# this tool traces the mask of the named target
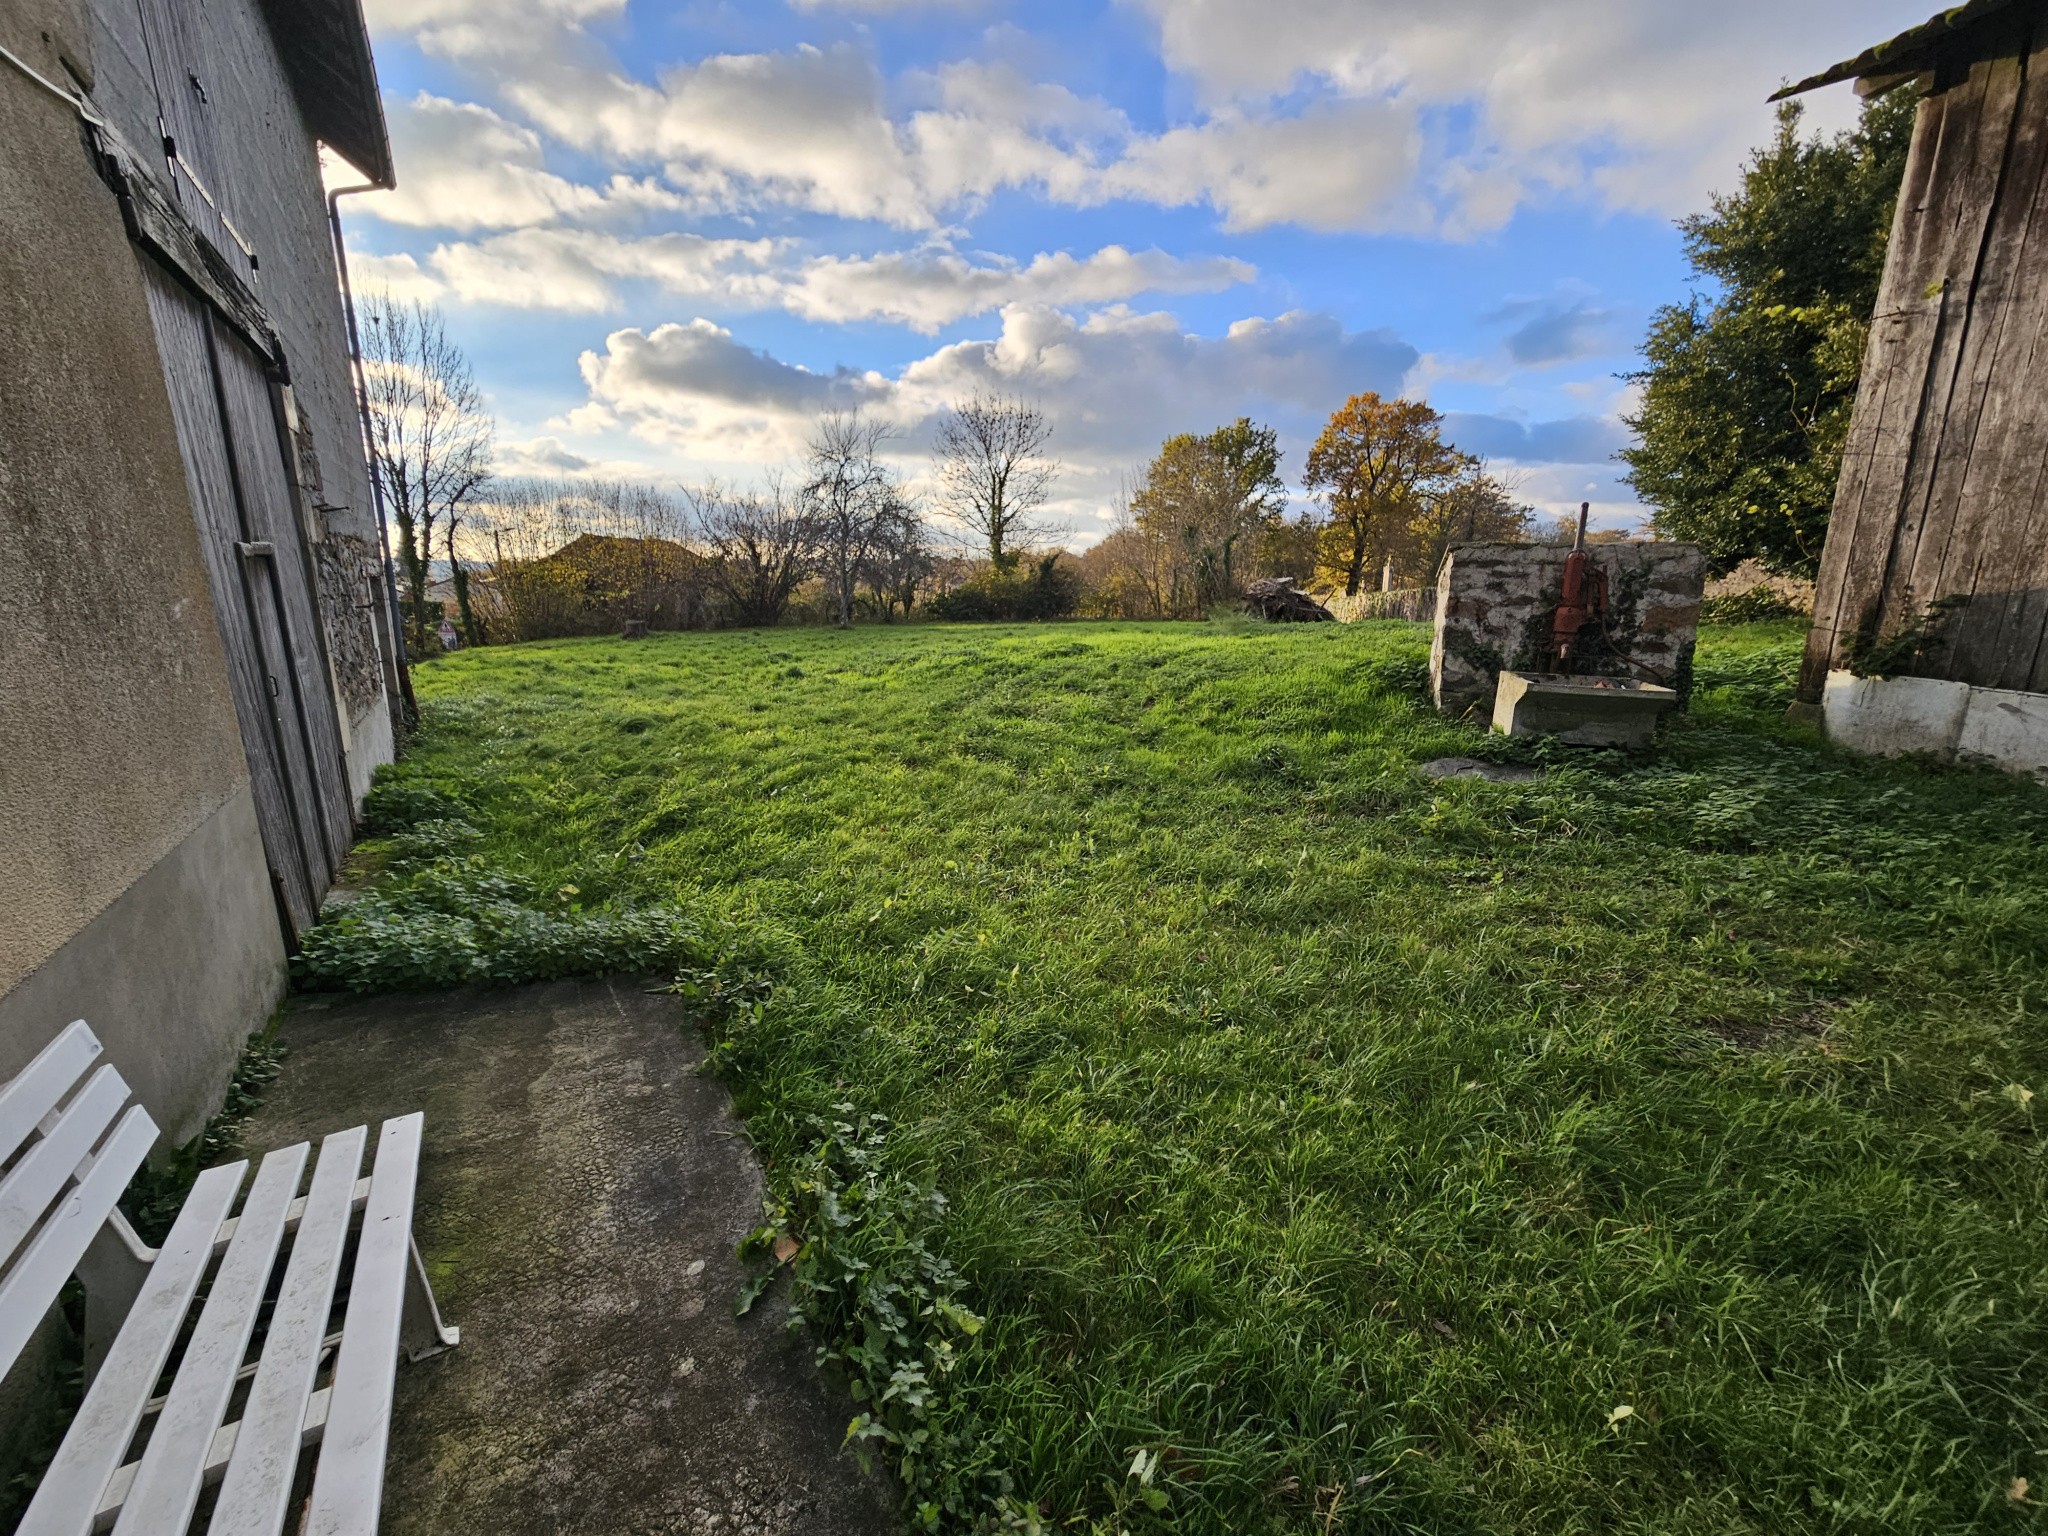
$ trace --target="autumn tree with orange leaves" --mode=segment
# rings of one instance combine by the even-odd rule
[[[1360,592],[1385,561],[1405,555],[1411,528],[1456,485],[1478,472],[1477,462],[1442,440],[1442,416],[1424,403],[1387,398],[1368,391],[1353,396],[1331,416],[1309,455],[1304,485],[1325,500],[1332,516],[1324,536],[1324,567],[1341,580],[1348,596]]]

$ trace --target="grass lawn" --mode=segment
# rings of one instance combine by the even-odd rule
[[[1427,632],[1386,622],[1354,626],[1132,625],[778,631],[545,644],[463,653],[419,670],[426,727],[382,795],[419,825],[365,850],[388,884],[465,879],[533,907],[603,911],[669,902],[753,947],[774,994],[719,1013],[719,1053],[799,1240],[828,1248],[855,1201],[829,1198],[827,1164],[869,1191],[936,1184],[944,1211],[899,1200],[885,1263],[960,1282],[951,1313],[825,1316],[845,1359],[924,1362],[896,1385],[931,1438],[908,1447],[913,1494],[972,1513],[1008,1478],[1011,1523],[1129,1532],[1976,1532],[2037,1527],[2048,1484],[2047,1143],[2048,791],[1996,776],[1842,758],[1780,720],[1798,632],[1780,624],[1708,632],[1695,705],[1651,761],[1564,752],[1537,783],[1431,782],[1420,760],[1512,749],[1429,713],[1416,690]]]

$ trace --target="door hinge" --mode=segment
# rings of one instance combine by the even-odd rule
[[[275,558],[276,553],[273,541],[263,540],[237,541],[235,546],[243,556],[249,558]]]

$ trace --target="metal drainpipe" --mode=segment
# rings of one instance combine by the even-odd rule
[[[362,438],[373,493],[384,579],[390,645],[389,650],[403,705],[402,720],[393,722],[398,725],[417,720],[418,714],[405,647],[405,629],[388,533],[386,502],[374,441],[367,392],[366,378],[339,207],[340,197],[386,188],[379,182],[335,189],[327,198],[331,234],[342,290]]]

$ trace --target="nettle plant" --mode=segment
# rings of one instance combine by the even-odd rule
[[[769,1203],[768,1220],[742,1242],[739,1256],[772,1261],[742,1287],[735,1310],[747,1313],[785,1263],[791,1272],[791,1326],[808,1323],[819,1340],[819,1363],[842,1371],[861,1410],[848,1425],[847,1440],[863,1458],[882,1453],[902,1482],[917,1525],[932,1531],[970,1522],[987,1526],[1013,1502],[1008,1478],[992,1471],[977,1450],[973,1408],[947,1389],[962,1356],[984,1328],[984,1320],[961,1300],[966,1284],[934,1243],[947,1206],[944,1194],[890,1167],[887,1150],[890,1121],[843,1102],[807,1123],[815,1144],[788,1162]]]

